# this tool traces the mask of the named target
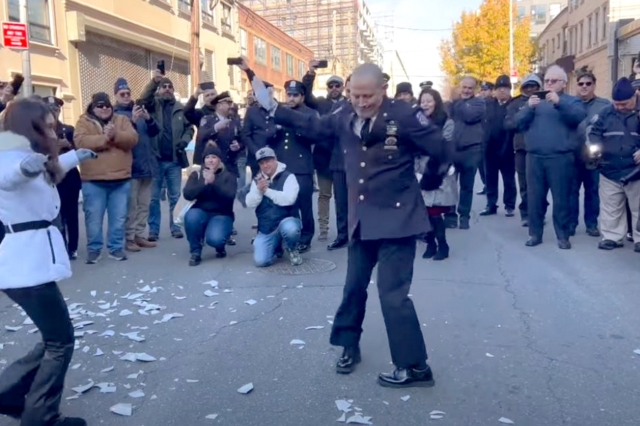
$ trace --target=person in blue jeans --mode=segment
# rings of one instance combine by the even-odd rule
[[[257,267],[266,267],[271,265],[277,257],[281,257],[283,253],[282,247],[283,243],[293,266],[300,265],[303,261],[297,249],[300,239],[302,224],[297,215],[295,207],[299,191],[299,186],[294,174],[286,171],[286,165],[277,161],[275,152],[270,148],[266,147],[257,151],[256,156],[260,171],[251,184],[250,190],[246,197],[246,203],[248,208],[255,208],[258,222],[258,233],[253,242],[254,250],[254,261]]]
[[[74,135],[74,142],[77,148],[90,149],[98,154],[98,158],[86,161],[80,166],[87,241],[87,264],[95,264],[100,260],[103,247],[103,224],[105,212],[108,216],[108,237],[107,246],[110,258],[120,261],[128,259],[124,252],[125,234],[125,225],[128,209],[133,158],[132,150],[138,141],[138,134],[129,118],[115,113],[109,97],[106,93],[97,93],[92,96],[91,102],[77,123]]]
[[[189,164],[186,154],[186,148],[193,138],[194,132],[193,127],[185,117],[183,105],[176,99],[172,81],[159,70],[154,70],[152,79],[143,90],[140,98],[145,108],[154,119],[160,129],[160,133],[151,140],[153,149],[158,161],[158,172],[154,177],[152,187],[150,208],[148,221],[149,229],[148,241],[156,242],[159,237],[161,222],[161,194],[166,183],[167,196],[169,201],[169,225],[172,237],[179,239],[183,237],[180,227],[174,223],[173,211],[179,199],[182,186],[182,169],[187,168]]]
[[[201,262],[201,256],[204,243],[216,249],[216,258],[224,258],[227,254],[225,248],[226,243],[232,232],[233,226],[233,205],[237,188],[236,176],[227,170],[221,159],[222,155],[221,151],[215,143],[208,143],[203,152],[202,169],[191,173],[182,193],[186,200],[194,202],[193,206],[187,212],[184,219],[184,226],[191,254],[189,266],[198,266]]]

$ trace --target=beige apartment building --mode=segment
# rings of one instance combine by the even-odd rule
[[[636,0],[616,0],[612,1],[594,0],[570,0],[568,5],[542,32],[538,37],[539,55],[539,64],[543,68],[555,63],[562,66],[569,74],[568,93],[576,93],[575,71],[585,66],[594,73],[598,81],[598,94],[609,98],[614,82],[621,76],[630,74],[634,59],[640,50],[640,2]]]
[[[182,99],[187,98],[192,91],[189,72],[190,21],[190,0],[30,0],[29,5],[29,18],[31,69],[34,92],[41,95],[54,95],[64,99],[63,120],[68,123],[74,123],[87,105],[92,93],[104,91],[112,95],[115,81],[118,77],[127,78],[134,96],[138,96],[159,60],[164,60],[167,74],[173,81],[176,92]],[[200,46],[206,75],[215,81],[218,89],[231,90],[233,97],[241,101],[239,90],[240,80],[239,70],[226,66],[226,58],[238,56],[240,52],[238,41],[239,28],[236,8],[233,0],[202,0]],[[7,81],[16,73],[22,72],[21,53],[0,47],[0,80]],[[19,21],[18,0],[0,0],[0,21]]]

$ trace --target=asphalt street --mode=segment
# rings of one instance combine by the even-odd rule
[[[610,253],[597,250],[597,238],[588,237],[581,225],[569,251],[558,250],[551,224],[547,225],[544,245],[526,248],[527,231],[517,218],[506,218],[502,209],[497,216],[478,218],[486,199],[475,195],[471,230],[448,230],[452,256],[442,263],[420,259],[424,246],[419,244],[412,293],[424,333],[437,386],[430,389],[389,390],[376,384],[377,373],[391,369],[388,346],[375,285],[371,285],[362,341],[363,361],[351,376],[336,375],[334,366],[341,349],[329,345],[330,322],[340,301],[346,266],[346,250],[327,252],[325,243],[314,242],[305,266],[295,270],[282,263],[262,272],[253,266],[250,243],[254,212],[237,207],[238,246],[228,248],[229,258],[218,260],[209,248],[200,267],[188,267],[187,240],[171,240],[165,220],[159,247],[132,255],[126,263],[104,259],[97,265],[84,265],[84,249],[74,265],[74,277],[60,284],[77,326],[78,342],[67,378],[62,406],[64,414],[83,417],[93,426],[183,426],[217,424],[244,426],[333,425],[342,415],[335,401],[346,400],[351,404],[346,420],[360,412],[375,425],[398,426],[426,425],[477,426],[508,424],[535,426],[637,426],[640,422],[640,356],[633,352],[640,348],[640,254],[634,253],[632,244]],[[40,337],[4,294],[0,298],[0,368],[22,356]],[[122,416],[109,411],[118,404],[131,404],[132,416]],[[72,388],[92,383],[101,385],[78,395]],[[243,395],[237,390],[250,382],[254,391]],[[0,417],[0,425],[18,425],[16,421]],[[143,352],[156,361],[133,360]],[[433,410],[443,411],[436,420],[430,417]],[[10,332],[5,326],[22,328]]]

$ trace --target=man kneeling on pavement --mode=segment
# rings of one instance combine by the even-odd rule
[[[255,264],[259,267],[266,267],[274,263],[275,258],[283,255],[283,244],[289,256],[291,264],[295,266],[302,264],[302,259],[297,249],[300,239],[302,226],[295,209],[299,191],[299,185],[294,174],[287,171],[285,164],[278,162],[275,152],[270,147],[265,147],[257,151],[256,158],[260,168],[260,173],[256,176],[246,197],[246,203],[249,208],[256,208],[256,213],[258,224],[258,233],[253,242]]]

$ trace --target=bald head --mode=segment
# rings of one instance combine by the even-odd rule
[[[367,63],[356,68],[352,74],[349,85],[349,95],[352,105],[358,116],[365,119],[374,117],[378,112],[383,101],[387,89],[387,85],[382,71],[376,64]]]
[[[366,63],[357,67],[354,71],[351,76],[351,80],[357,79],[362,80],[366,79],[375,81],[380,87],[385,86],[385,79],[384,74],[379,66],[371,63]]]
[[[461,80],[460,85],[460,94],[462,99],[469,99],[474,97],[477,85],[477,79],[470,76],[466,76]]]

